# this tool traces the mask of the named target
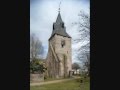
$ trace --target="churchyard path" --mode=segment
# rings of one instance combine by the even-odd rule
[[[63,79],[59,80],[49,81],[37,83],[30,83],[30,86],[37,86],[49,84],[62,82],[72,80],[80,78],[81,77],[72,77],[74,78],[67,79]]]

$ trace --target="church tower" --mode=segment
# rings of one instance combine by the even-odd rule
[[[71,48],[71,38],[66,31],[66,28],[63,21],[62,20],[60,12],[59,12],[57,17],[56,22],[53,23],[53,28],[52,33],[49,39],[49,46],[47,58],[46,63],[48,69],[47,70],[47,75],[50,77],[58,78],[61,77],[65,77],[69,76],[69,74],[72,69],[72,56],[71,51],[72,53]]]

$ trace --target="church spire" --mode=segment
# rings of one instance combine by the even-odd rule
[[[61,2],[60,2],[58,11],[58,15],[56,20],[57,21],[53,23],[53,30],[50,38],[49,39],[49,40],[56,34],[66,37],[71,38],[67,33],[66,30],[66,28],[63,21],[62,20],[60,12],[60,6]]]
[[[58,15],[57,19],[56,20],[57,23],[61,23],[62,21],[60,12],[60,8],[61,2],[59,4]]]
[[[56,23],[62,23],[63,22],[61,16],[60,12],[59,14],[58,12],[58,16],[56,20]]]

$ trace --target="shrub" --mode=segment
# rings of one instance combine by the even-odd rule
[[[44,65],[44,64],[39,61],[41,60],[35,59],[31,61],[30,64],[30,72],[33,73],[41,73],[45,72],[46,68],[47,69]]]

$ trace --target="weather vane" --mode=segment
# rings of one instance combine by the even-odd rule
[[[60,9],[61,1],[63,0],[61,0],[59,4],[59,8],[58,12],[60,13]]]

